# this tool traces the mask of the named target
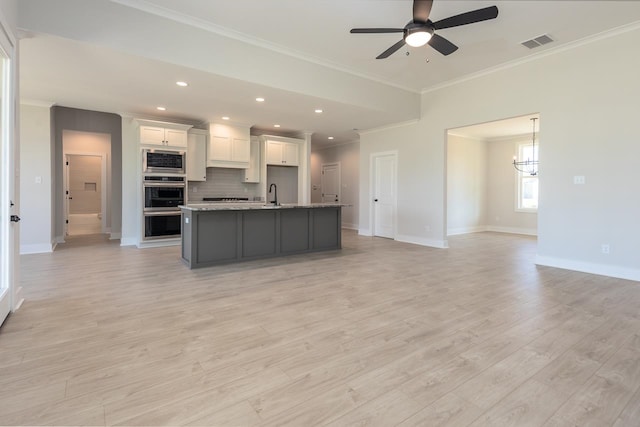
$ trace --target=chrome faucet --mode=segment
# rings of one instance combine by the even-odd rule
[[[277,195],[277,186],[275,183],[271,183],[269,189],[269,193],[271,193],[273,188],[274,192],[274,200],[270,203],[272,203],[277,206],[279,206]]]

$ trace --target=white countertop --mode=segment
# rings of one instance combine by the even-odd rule
[[[238,203],[234,202],[203,202],[201,203],[191,203],[178,207],[182,209],[194,211],[207,211],[230,210],[262,210],[285,209],[308,208],[344,207],[349,206],[344,204],[334,203],[323,203],[301,204],[284,204],[277,206],[270,203],[258,202],[242,202]]]

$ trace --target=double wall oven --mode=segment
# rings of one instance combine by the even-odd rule
[[[184,152],[177,152],[161,151],[150,149],[143,149],[143,227],[144,231],[143,240],[165,239],[181,236],[181,213],[178,206],[184,205],[186,193],[186,178],[184,174]]]

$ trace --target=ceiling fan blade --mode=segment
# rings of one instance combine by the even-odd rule
[[[404,32],[404,29],[394,28],[355,28],[350,30],[350,33],[354,33],[352,34],[359,33],[397,33]]]
[[[433,0],[414,0],[413,9],[413,22],[426,22],[429,18],[429,17],[433,2]]]
[[[437,34],[433,34],[431,39],[429,40],[428,44],[433,48],[442,54],[446,56],[456,51],[458,48],[457,46],[445,38],[440,36]]]
[[[435,29],[437,30],[459,26],[483,21],[496,18],[498,15],[498,8],[494,5],[489,7],[480,9],[449,17],[433,23]]]
[[[376,57],[376,59],[384,59],[388,57],[394,53],[405,45],[405,43],[404,39],[403,39],[398,42],[383,52],[383,53]]]

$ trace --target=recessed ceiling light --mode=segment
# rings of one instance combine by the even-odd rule
[[[282,125],[278,124],[274,124],[275,129],[276,128],[278,128]]]
[[[255,99],[257,100],[255,101],[260,102],[264,102],[265,100],[265,98],[259,97]]]
[[[161,111],[165,111],[166,109],[166,107],[159,106],[158,105],[157,110]]]
[[[179,86],[183,87],[187,87],[188,85],[188,83],[183,81],[178,81],[175,83]]]
[[[222,117],[223,120],[227,120],[231,119],[227,116]]]
[[[332,140],[335,138],[333,136],[329,136],[328,139],[328,140]]]
[[[321,109],[315,109],[315,113],[319,113],[317,114],[323,113],[323,110]]]

